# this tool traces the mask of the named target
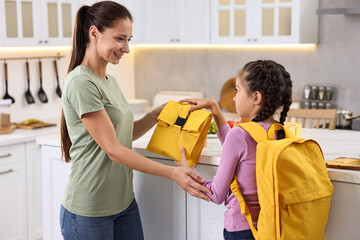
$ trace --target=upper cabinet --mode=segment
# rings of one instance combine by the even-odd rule
[[[316,13],[318,6],[318,0],[213,0],[212,3],[211,27],[212,31],[211,39],[211,43],[218,44],[233,44],[256,43],[266,44],[291,43],[317,43],[318,30],[318,19]]]
[[[39,1],[21,0],[0,0],[0,31],[1,35],[0,40],[0,46],[49,46],[70,45],[71,43],[73,24],[78,4],[71,0],[43,0]]]
[[[209,44],[210,40],[210,1],[206,0],[150,0],[142,0],[143,22],[141,30],[140,42],[147,43],[178,43]]]

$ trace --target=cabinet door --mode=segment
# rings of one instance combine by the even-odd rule
[[[187,194],[187,240],[214,240],[223,239],[224,219],[224,214],[226,210],[225,204],[217,205],[211,202],[209,202],[193,197]],[[201,177],[208,180],[212,180],[215,175],[217,170],[217,166],[210,166],[206,165],[198,164],[195,170]]]
[[[175,35],[175,43],[207,44],[211,43],[210,42],[210,1],[206,0],[199,0],[195,1],[191,0],[183,0],[179,1],[176,1],[175,18],[175,25],[172,27],[176,30]]]
[[[0,239],[7,240],[7,239],[18,240],[27,239],[26,216],[27,216],[26,209],[26,188],[25,175],[26,177],[25,168],[25,161],[21,161],[19,162],[4,164],[0,165],[0,187],[1,191],[0,204],[1,208],[0,221]]]
[[[0,40],[1,38],[0,46],[5,47],[32,46],[36,46],[38,43],[38,37],[40,30],[38,27],[38,18],[40,14],[38,1],[24,0],[0,0],[0,34],[1,32]]]
[[[73,25],[78,7],[77,1],[67,0],[41,0],[42,22],[42,35],[38,43],[50,46],[67,45],[71,45]]]
[[[259,1],[254,1],[254,30],[254,34],[251,39],[251,41],[261,43],[297,43],[299,38],[299,18],[300,20],[299,12],[300,4],[299,0],[263,0]]]
[[[175,42],[175,29],[174,25],[175,15],[175,0],[146,0],[143,2],[144,12],[144,22],[143,20],[144,28],[144,43],[171,43]]]
[[[42,239],[43,234],[42,225],[42,174],[41,157],[41,147],[35,141],[33,142],[26,143],[26,156],[27,190],[28,199],[27,204],[28,216],[27,220],[28,226],[28,240]]]
[[[170,180],[157,176],[147,174],[134,170],[134,191],[136,200],[139,206],[140,212],[144,233],[144,237],[149,240],[156,239],[163,239],[186,240],[186,223],[185,216],[186,212],[185,207],[185,193],[177,184]],[[174,165],[173,161],[156,159],[155,161],[168,165]]]
[[[332,181],[334,188],[329,215],[328,222],[325,231],[325,240],[351,239],[359,239],[360,231],[358,227],[360,220],[360,185],[358,184],[349,183]]]
[[[253,18],[252,14],[253,8],[253,0],[213,0],[212,2],[211,29],[211,43],[216,44],[228,43],[231,44],[238,44],[251,42],[253,37]]]
[[[42,186],[43,194],[43,240],[62,240],[63,238],[60,231],[59,218],[61,202],[71,165],[61,160],[61,151],[60,147],[56,147],[46,146],[43,145],[41,150],[42,168],[42,176],[43,182]]]

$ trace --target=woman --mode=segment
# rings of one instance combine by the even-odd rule
[[[120,4],[110,1],[98,2],[92,6],[84,6],[79,9],[76,17],[71,58],[62,97],[63,105],[63,111],[61,125],[62,150],[65,161],[72,161],[71,171],[66,186],[61,208],[60,219],[61,231],[65,239],[143,239],[143,235],[140,217],[133,191],[133,169],[171,179],[192,195],[206,200],[210,200],[203,192],[211,192],[199,183],[204,181],[190,169],[172,167],[161,164],[146,158],[131,150],[132,141],[140,137],[156,124],[156,119],[163,106],[158,107],[138,121],[133,122],[133,115],[119,88],[116,79],[106,73],[107,63],[118,64],[122,56],[129,52],[129,42],[132,36],[132,17],[128,10]]]

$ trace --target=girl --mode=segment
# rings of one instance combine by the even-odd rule
[[[156,119],[163,106],[158,107],[138,121],[133,122],[133,114],[120,89],[115,78],[106,73],[107,63],[118,64],[123,55],[129,53],[129,42],[132,36],[132,16],[126,8],[116,2],[108,1],[102,1],[91,6],[82,6],[78,11],[75,25],[71,58],[62,98],[63,108],[61,123],[61,132],[62,152],[66,162],[72,161],[71,170],[66,186],[60,213],[60,226],[64,239],[116,239],[139,240],[143,239],[143,232],[138,209],[133,192],[133,169],[171,179],[192,195],[210,200],[204,193],[211,192],[196,181],[203,182],[201,178],[188,168],[169,167],[146,158],[131,150],[132,141],[140,137],[156,123]]]
[[[220,204],[225,201],[225,205],[228,209],[225,214],[225,218],[224,239],[254,239],[245,215],[241,215],[240,210],[240,206],[237,199],[229,188],[235,172],[238,177],[239,187],[249,208],[255,228],[260,208],[258,202],[255,171],[256,161],[256,143],[248,133],[240,127],[236,126],[231,129],[224,118],[218,105],[215,100],[209,99],[184,99],[183,102],[188,102],[195,105],[188,110],[191,111],[203,108],[209,108],[213,113],[215,122],[218,128],[218,135],[223,147],[220,163],[216,174],[212,182],[207,182],[203,185],[210,189],[213,193],[209,195],[214,203]],[[282,65],[270,60],[258,60],[246,64],[236,78],[236,88],[237,92],[234,98],[237,113],[240,118],[249,118],[258,123],[267,131],[274,122],[273,116],[276,110],[281,107],[283,108],[281,114],[279,123],[283,124],[292,101],[292,82],[289,74]],[[188,166],[183,148],[182,151],[182,159],[180,163],[176,162],[178,166]],[[282,138],[279,131],[275,139]]]

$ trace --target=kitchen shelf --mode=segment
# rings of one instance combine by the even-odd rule
[[[360,14],[360,8],[333,8],[329,9],[317,9],[316,12],[317,15],[321,15],[336,14],[342,14],[347,15]]]
[[[59,55],[45,56],[39,56],[23,57],[0,57],[0,60],[5,60],[5,61],[9,60],[13,60],[26,59],[24,60],[31,59],[38,59],[55,58],[59,59],[65,56],[63,55],[57,54]]]

